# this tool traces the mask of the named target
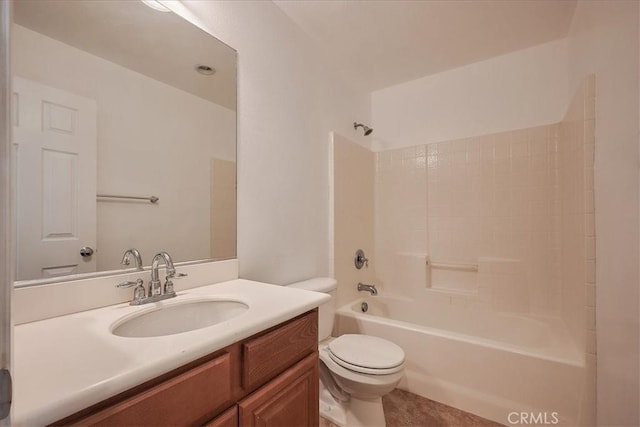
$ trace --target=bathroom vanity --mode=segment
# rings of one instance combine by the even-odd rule
[[[318,322],[317,307],[328,298],[323,294],[237,279],[178,292],[177,298],[145,307],[120,304],[19,325],[15,329],[15,345],[16,359],[13,425],[198,425],[221,426],[318,425]],[[119,324],[136,316],[200,302],[231,300],[244,304],[248,308],[237,316],[204,328],[166,335],[127,337],[113,334]]]
[[[139,386],[99,403],[57,422],[52,425],[202,425],[224,427],[236,426],[303,425],[311,426],[318,424],[318,392],[317,309],[211,354]]]

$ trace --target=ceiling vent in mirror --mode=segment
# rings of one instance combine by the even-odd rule
[[[198,73],[205,75],[212,75],[216,73],[216,69],[212,67],[205,65],[197,65],[195,68]]]
[[[156,0],[141,0],[144,4],[153,9],[162,12],[171,12],[171,10],[158,1]]]

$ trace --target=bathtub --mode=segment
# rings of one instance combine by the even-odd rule
[[[414,393],[504,424],[522,424],[522,414],[537,419],[542,424],[576,425],[581,418],[580,414],[585,384],[585,356],[576,349],[561,319],[537,318],[507,313],[496,313],[485,309],[439,304],[387,296],[363,297],[336,310],[336,334],[361,333],[381,337],[396,343],[404,349],[406,357],[406,374],[399,387]],[[362,311],[362,302],[368,305],[367,313]]]

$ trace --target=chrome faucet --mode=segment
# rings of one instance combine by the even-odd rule
[[[173,286],[172,279],[180,278],[188,275],[183,273],[176,273],[174,265],[170,256],[167,252],[163,251],[155,255],[152,261],[151,270],[151,280],[149,286],[148,294],[145,294],[144,283],[142,279],[139,279],[135,282],[129,281],[118,284],[117,287],[130,287],[135,286],[134,293],[134,297],[129,304],[134,305],[140,305],[148,303],[155,302],[174,297],[176,296]],[[167,274],[164,286],[162,286],[159,276],[160,261],[164,262]],[[135,258],[135,249],[127,251],[131,251]]]
[[[129,266],[132,257],[134,259],[137,271],[143,271],[143,264],[140,252],[136,248],[132,248],[125,251],[121,260],[121,264],[125,266]]]
[[[378,292],[375,286],[375,285],[366,284],[360,283],[358,283],[357,288],[358,291],[365,291],[369,292],[373,296],[378,295]]]
[[[176,272],[171,257],[167,252],[163,251],[155,255],[152,261],[151,270],[151,279],[149,287],[149,296],[152,297],[163,295],[174,294],[170,296],[175,296],[175,293],[173,289],[173,282],[170,280],[175,277]],[[164,261],[166,272],[166,279],[163,290],[159,277],[159,265],[160,261]]]

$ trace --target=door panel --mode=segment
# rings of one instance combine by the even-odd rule
[[[60,275],[93,272],[96,268],[96,255],[84,259],[80,254],[80,249],[85,246],[96,248],[96,106],[93,100],[79,96],[15,76],[13,80],[14,115],[13,142],[17,150],[17,182],[18,188],[17,279],[22,280],[56,277]]]
[[[77,237],[75,212],[77,212],[76,188],[75,184],[78,180],[77,171],[78,155],[74,153],[67,153],[43,149],[42,154],[43,188],[43,198],[44,204],[42,214],[43,232],[42,239],[47,240],[62,238],[72,238]]]

